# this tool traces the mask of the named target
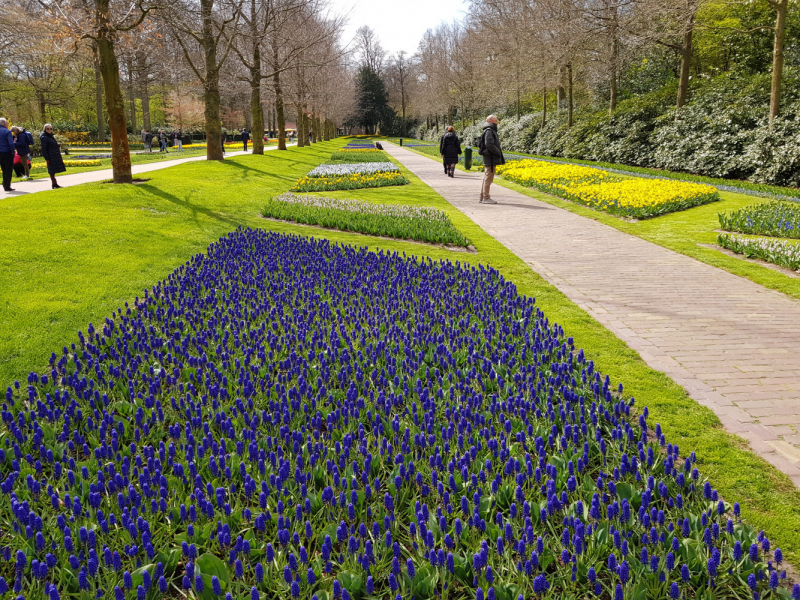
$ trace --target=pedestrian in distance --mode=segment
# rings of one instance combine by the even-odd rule
[[[167,135],[163,130],[159,130],[158,134],[160,145],[160,152],[167,153]]]
[[[440,143],[439,145],[441,150],[443,144],[445,135],[446,135],[447,131],[441,136],[440,137]],[[444,174],[448,176],[448,169],[446,164],[443,159],[443,164]]]
[[[225,153],[225,144],[227,137],[225,132],[224,129],[221,133],[221,144],[223,156]]]
[[[182,152],[182,132],[179,128],[179,130],[173,132],[173,146],[178,148],[178,152]]]
[[[491,204],[497,204],[490,196],[490,190],[496,171],[496,167],[505,164],[505,160],[503,155],[498,133],[498,118],[494,115],[490,115],[487,119],[483,129],[479,144],[479,154],[483,157],[484,167],[484,175],[480,197],[480,203]]]
[[[153,135],[151,132],[143,130],[144,150],[151,153],[152,151],[152,145]]]
[[[51,179],[52,189],[58,189],[62,187],[58,184],[55,175],[66,171],[60,149],[60,145],[54,136],[53,129],[51,124],[45,124],[42,132],[40,136],[41,150],[42,156],[46,161],[48,173]]]
[[[456,134],[453,126],[449,126],[445,135],[441,138],[439,150],[443,160],[446,175],[454,179],[455,166],[459,159],[459,155],[463,154],[460,142]]]
[[[13,135],[11,131],[8,127],[8,121],[4,118],[0,118],[0,169],[2,172],[3,188],[5,192],[15,191],[11,188],[11,184],[13,173],[13,165],[15,149],[15,144]]]
[[[30,180],[29,157],[31,153],[31,147],[33,144],[33,136],[23,127],[13,127],[12,132],[15,138],[15,145],[16,153],[19,157],[24,169],[24,180]]]
[[[250,141],[250,136],[246,128],[243,128],[241,134],[242,139],[243,143],[243,148],[246,153],[247,151],[247,146],[249,139]]]

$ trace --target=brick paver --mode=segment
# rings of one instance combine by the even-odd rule
[[[727,429],[748,440],[754,450],[800,485],[800,302],[734,275],[620,231],[496,185],[492,195],[499,205],[478,204],[481,174],[457,172],[454,180],[444,176],[439,162],[387,143],[387,151],[465,214],[636,351],[650,366],[667,374],[700,403],[713,409]]]

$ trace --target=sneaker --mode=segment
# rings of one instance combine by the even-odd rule
[[[497,202],[490,198],[485,198],[482,202],[482,203],[487,204],[497,204]]]

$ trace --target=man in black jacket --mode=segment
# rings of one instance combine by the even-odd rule
[[[496,167],[505,164],[505,160],[502,151],[497,131],[498,123],[498,118],[494,115],[489,115],[483,128],[483,133],[480,142],[479,152],[483,158],[484,166],[484,177],[480,197],[480,203],[491,204],[497,204],[490,196],[490,188],[494,178]]]

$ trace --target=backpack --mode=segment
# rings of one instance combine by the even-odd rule
[[[486,152],[486,144],[485,140],[486,130],[484,130],[484,131],[480,137],[478,148],[479,148],[478,153],[480,156],[484,156]]]
[[[29,145],[32,146],[34,145],[34,139],[31,133],[26,131],[26,136],[28,140]]]

